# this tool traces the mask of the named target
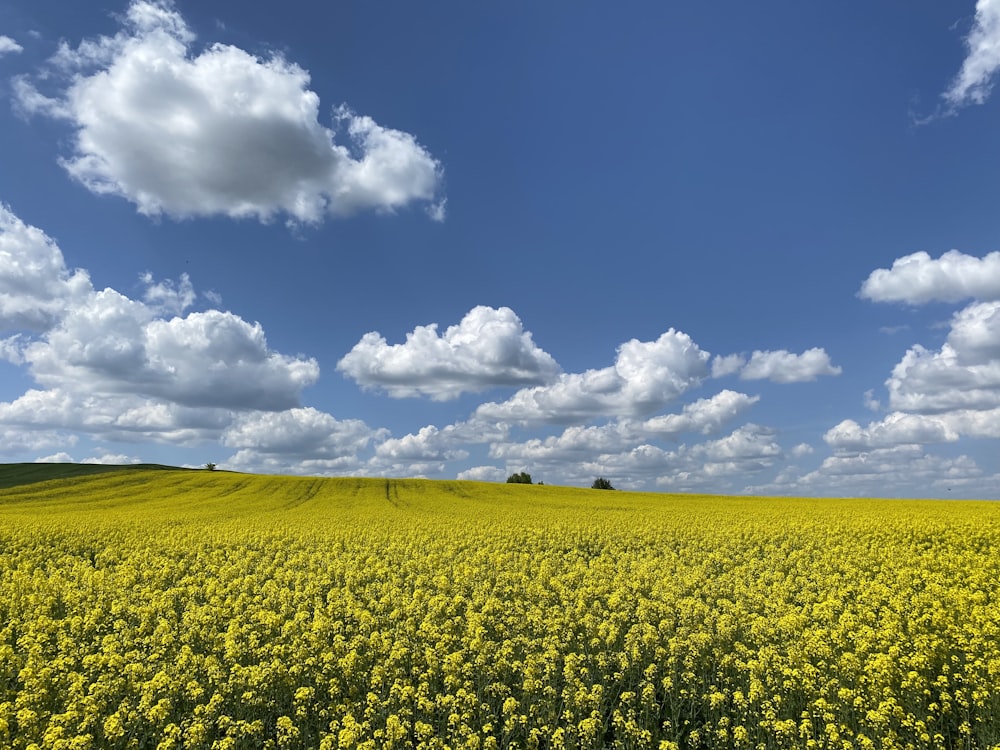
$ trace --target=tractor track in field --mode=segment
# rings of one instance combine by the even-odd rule
[[[405,505],[400,499],[398,484],[387,479],[384,488],[386,501],[390,503],[394,507],[398,509],[403,509]]]
[[[321,491],[324,485],[324,479],[315,479],[302,488],[303,491],[293,496],[280,507],[284,510],[287,510],[301,506],[307,503],[317,496]]]

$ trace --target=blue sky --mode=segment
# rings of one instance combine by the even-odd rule
[[[11,0],[0,11],[0,461],[143,461],[259,472],[500,480],[523,469],[545,483],[589,486],[597,475],[630,489],[761,494],[1000,497],[1000,261],[996,205],[1000,104],[990,90],[1000,64],[1000,2],[620,4],[324,3],[290,0],[280,5],[144,0],[98,3]]]

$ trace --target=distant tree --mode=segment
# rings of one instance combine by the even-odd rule
[[[512,474],[507,478],[506,482],[509,483],[532,484],[532,477],[526,472],[522,471],[522,472]]]
[[[615,489],[609,480],[603,477],[598,477],[592,485],[592,489],[611,490]]]
[[[216,463],[209,462],[204,465],[205,469],[209,471],[213,471],[216,469],[217,465]]]

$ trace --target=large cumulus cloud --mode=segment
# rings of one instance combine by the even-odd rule
[[[25,223],[6,206],[0,203],[0,332],[21,330],[40,331],[49,328],[71,304],[84,298],[92,289],[89,277],[85,271],[67,269],[63,256],[56,243],[41,230]]]
[[[342,216],[368,209],[391,211],[411,203],[423,203],[436,218],[443,215],[441,164],[409,133],[385,127],[341,105],[333,110],[331,126],[321,124],[319,97],[311,90],[309,73],[276,53],[263,60],[235,46],[216,43],[198,51],[194,34],[169,0],[135,0],[129,7],[118,34],[83,40],[76,48],[64,44],[45,72],[33,80],[23,77],[14,82],[20,109],[30,114],[43,114],[68,121],[75,130],[72,152],[61,161],[68,173],[93,192],[124,197],[145,215],[250,217],[265,221],[282,214],[297,222],[316,223],[328,216]],[[63,81],[58,90],[48,95],[39,88]]]
[[[859,293],[861,297],[879,302],[901,302],[917,305],[934,301],[957,302],[970,298],[993,299],[1000,297],[1000,252],[992,252],[980,258],[952,249],[935,259],[922,250],[896,259],[890,268],[880,268],[872,272],[863,284]]]
[[[707,376],[709,354],[701,350],[686,333],[670,329],[654,341],[642,342],[634,339],[620,345],[614,365],[605,368],[576,373],[563,373],[551,384],[520,390],[505,402],[483,404],[477,410],[476,415],[481,419],[527,423],[574,423],[602,416],[627,417],[648,414],[665,405]]]
[[[405,343],[391,345],[377,332],[367,333],[338,364],[338,369],[364,387],[382,389],[394,397],[426,395],[438,400],[454,398],[464,392],[475,392],[498,386],[519,386],[550,381],[560,370],[553,358],[534,343],[531,333],[524,330],[521,320],[511,309],[478,306],[465,315],[459,324],[448,327],[443,334],[439,334],[437,324],[418,326],[406,336]]]
[[[298,406],[302,390],[316,381],[320,372],[315,359],[284,355],[269,348],[262,326],[220,309],[189,310],[198,296],[186,276],[177,282],[158,282],[149,274],[142,275],[143,299],[133,299],[111,288],[96,291],[85,271],[68,272],[61,250],[47,234],[20,221],[8,208],[0,208],[0,300],[0,351],[7,360],[24,367],[37,385],[9,402],[0,403],[0,425],[49,431],[76,430],[109,439],[152,438],[176,443],[217,438],[235,413],[285,410]]]
[[[894,368],[886,383],[892,409],[925,413],[937,413],[960,409],[992,409],[1000,406],[1000,301],[973,303],[955,314],[952,319],[949,335],[939,350],[932,350],[919,345],[912,346]]]

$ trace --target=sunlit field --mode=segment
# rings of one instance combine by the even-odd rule
[[[658,495],[543,486],[409,480],[279,478],[204,471],[133,469],[39,481],[32,475],[0,484],[0,747],[20,748],[995,748],[1000,738],[1000,504],[954,501],[822,500]]]

